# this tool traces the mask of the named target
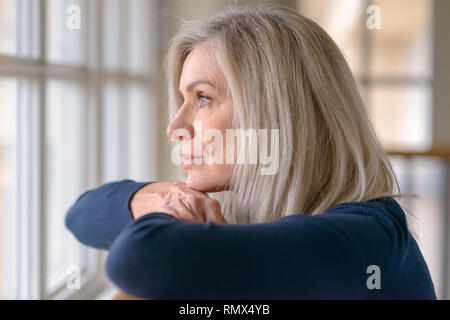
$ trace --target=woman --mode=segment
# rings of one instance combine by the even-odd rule
[[[186,26],[171,43],[168,56],[169,102],[171,113],[167,134],[178,141],[188,175],[185,183],[175,182],[140,183],[128,180],[106,184],[81,196],[67,214],[66,225],[80,241],[88,245],[109,250],[106,266],[107,275],[124,292],[136,296],[157,299],[355,299],[396,298],[437,299],[427,266],[415,240],[409,232],[405,215],[395,198],[400,197],[398,184],[388,159],[375,136],[348,65],[331,38],[315,23],[286,8],[265,6],[231,8],[202,23]],[[275,129],[279,134],[278,144],[269,144],[276,152],[271,160],[280,162],[274,174],[261,174],[264,163],[236,163],[236,156],[231,156],[232,162],[196,161],[234,154],[235,146],[211,151],[212,140],[203,134],[208,128],[230,139],[225,133],[231,129]]]

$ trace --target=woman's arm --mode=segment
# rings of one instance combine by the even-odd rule
[[[162,210],[184,221],[202,221],[211,220],[217,223],[227,223],[221,213],[219,203],[201,192],[189,188],[182,182],[137,182],[129,180],[124,180],[117,182],[109,183],[95,189],[88,191],[81,195],[67,213],[65,221],[67,228],[75,235],[78,240],[87,245],[101,249],[108,249],[112,242],[123,229],[135,219],[149,213]],[[177,205],[177,210],[170,209],[171,205]],[[180,206],[180,201],[186,205]]]
[[[66,227],[72,232],[79,241],[87,245],[100,249],[107,249],[117,236],[127,225],[134,220],[129,209],[129,201],[133,194],[143,187],[150,183],[148,182],[137,182],[129,180],[121,180],[123,181],[108,183],[92,190],[87,191],[80,196],[68,211],[65,218]]]
[[[156,299],[277,299],[324,298],[363,298],[370,293],[366,285],[367,275],[366,270],[369,265],[376,264],[386,273],[392,257],[396,256],[398,247],[391,244],[398,242],[393,226],[388,227],[373,217],[335,212],[313,216],[299,215],[286,217],[270,223],[217,225],[209,221],[205,223],[184,222],[164,213],[151,213],[136,220],[123,231],[112,245],[106,263],[107,276],[121,289],[131,295]]]

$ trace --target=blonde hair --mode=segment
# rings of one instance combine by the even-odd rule
[[[334,42],[323,29],[314,22],[285,7],[274,5],[232,7],[205,21],[186,24],[178,35],[171,41],[167,61],[170,119],[174,116],[182,102],[178,87],[184,60],[195,46],[207,42],[226,78],[233,102],[233,128],[256,128],[279,129],[279,172],[274,175],[260,175],[260,165],[235,165],[229,184],[229,192],[219,192],[213,196],[221,202],[224,215],[229,223],[268,222],[293,214],[318,214],[335,205],[347,202],[364,202],[382,197],[401,198],[399,185],[386,153],[380,145],[369,119],[352,74],[342,54]]]

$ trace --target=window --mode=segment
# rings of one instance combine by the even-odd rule
[[[38,12],[39,0],[0,0],[0,32],[1,36],[0,41],[0,54],[11,55],[15,56],[36,58],[38,56],[40,48],[38,32],[39,20],[40,16],[36,13]]]
[[[131,82],[126,89],[113,82],[106,82],[104,92],[103,117],[103,153],[104,157],[103,176],[105,182],[115,181],[126,178],[143,181],[148,177],[156,177],[156,166],[147,165],[152,163],[152,156],[149,151],[152,150],[157,150],[157,141],[156,136],[155,123],[152,128],[147,119],[157,119],[157,115],[156,108],[148,108],[148,103],[155,105],[155,99],[153,91],[147,88],[140,83]],[[116,159],[116,161],[111,161],[111,158]]]
[[[17,120],[17,101],[15,98],[17,95],[17,80],[9,78],[2,78],[0,81],[0,213],[0,245],[0,296],[5,298],[13,285],[14,278],[6,276],[11,273],[16,269],[14,263],[15,259],[6,260],[6,257],[12,257],[16,254],[16,250],[12,245],[15,239],[14,228],[11,228],[16,217],[12,214],[17,212],[15,199],[17,190],[17,163],[16,159],[17,151],[17,130],[16,126]]]
[[[326,1],[299,0],[299,9],[301,13],[319,23],[337,43],[346,57],[359,83],[363,97],[366,101],[369,113],[381,141],[387,149],[404,150],[425,150],[431,146],[431,123],[432,119],[431,86],[432,69],[431,42],[432,0],[402,0],[394,1],[372,0],[346,0]],[[376,13],[378,9],[380,21],[380,29],[368,25]]]
[[[46,223],[45,227],[47,256],[46,265],[46,276],[49,281],[49,287],[58,286],[60,279],[65,279],[66,268],[71,265],[80,267],[80,269],[88,267],[83,259],[86,251],[75,242],[65,228],[57,227],[64,224],[64,216],[60,213],[66,211],[68,207],[80,194],[80,190],[84,190],[87,186],[87,155],[85,147],[88,143],[85,133],[86,115],[86,102],[85,91],[80,83],[53,79],[48,81],[46,85],[45,132],[45,186],[46,194],[45,205]]]
[[[0,274],[0,299],[92,298],[106,283],[103,268],[104,252],[88,248],[77,241],[64,226],[65,213],[81,193],[109,181],[128,178],[143,181],[156,180],[157,130],[156,78],[157,71],[158,26],[154,17],[158,12],[158,0],[0,0]],[[69,27],[68,20],[79,12],[79,27]],[[68,280],[80,275],[80,288],[68,286]]]

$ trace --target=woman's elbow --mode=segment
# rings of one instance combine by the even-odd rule
[[[79,239],[80,237],[80,232],[82,232],[83,228],[81,228],[80,223],[80,213],[74,205],[67,212],[65,216],[65,220],[64,220],[66,228],[71,232]]]
[[[102,228],[98,228],[98,221],[92,218],[94,217],[89,215],[91,212],[82,206],[79,205],[78,200],[67,212],[65,216],[64,222],[66,227],[74,236],[79,242],[85,245],[93,247],[98,249],[102,249],[106,250],[112,241],[106,234],[108,234]]]
[[[171,299],[179,296],[179,292],[186,292],[187,289],[186,272],[176,261],[183,261],[180,257],[180,253],[187,250],[183,250],[183,242],[179,241],[174,233],[168,232],[167,228],[172,224],[156,225],[143,225],[141,221],[130,226],[121,233],[111,245],[109,251],[105,264],[105,270],[109,279],[121,289],[129,294],[143,298],[158,299]]]
[[[132,295],[147,298],[155,298],[154,289],[155,279],[152,268],[148,266],[148,255],[151,255],[153,250],[148,246],[152,245],[146,241],[145,249],[142,243],[142,240],[135,236],[136,234],[127,230],[116,239],[111,246],[105,264],[105,272],[109,279],[119,288]]]
[[[81,232],[83,231],[82,224],[83,217],[83,213],[86,208],[85,201],[85,197],[89,192],[85,192],[80,195],[68,210],[65,216],[65,225],[67,229],[77,236]]]

